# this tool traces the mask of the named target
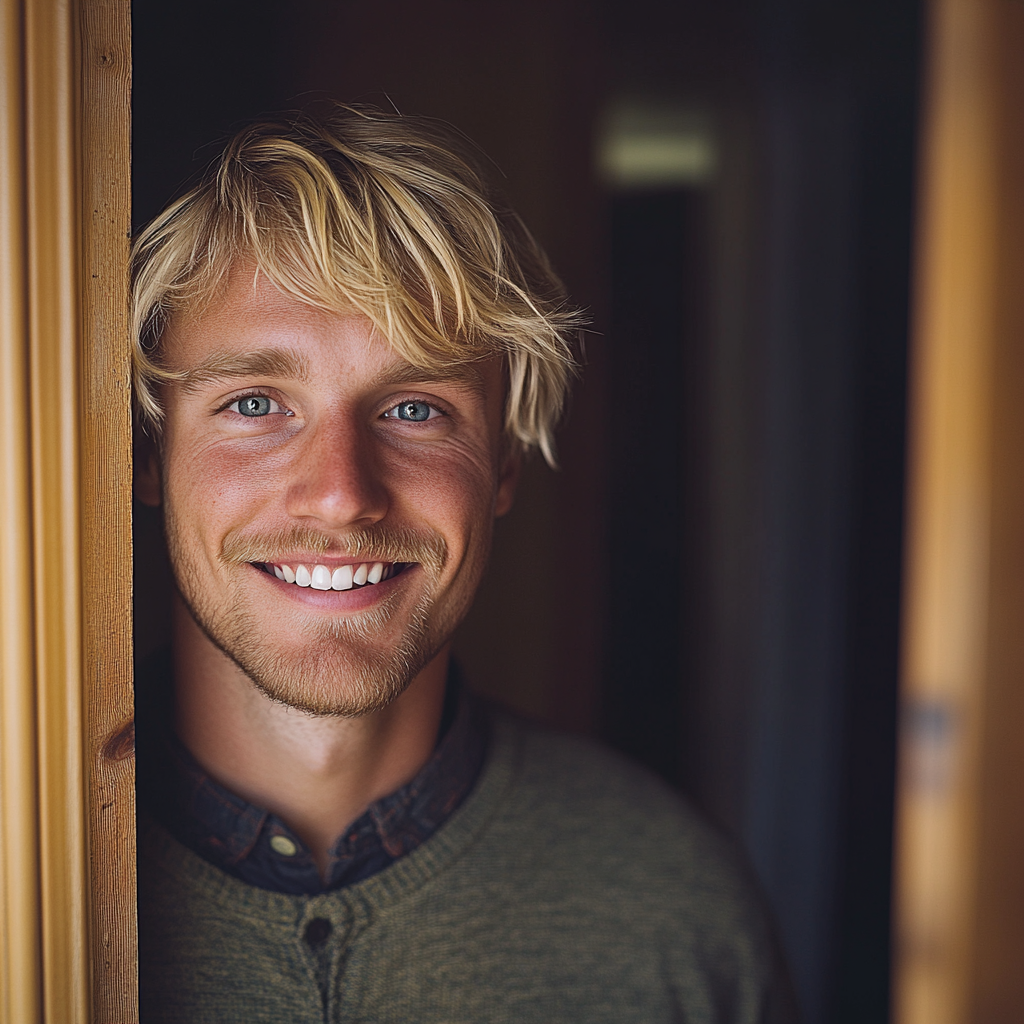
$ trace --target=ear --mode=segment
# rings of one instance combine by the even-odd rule
[[[504,515],[511,509],[522,468],[523,454],[519,446],[508,445],[503,455],[498,483],[495,506],[495,516],[499,517]]]
[[[159,447],[156,440],[137,426],[136,431],[133,456],[133,489],[135,498],[147,506],[158,507],[162,504],[162,477]]]

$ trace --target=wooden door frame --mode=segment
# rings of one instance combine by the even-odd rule
[[[957,1024],[1024,1019],[1024,921],[1019,910],[1024,899],[1024,525],[1024,73],[1024,5],[1017,0],[930,0],[924,101],[916,272],[902,689],[903,708],[897,826],[893,1017],[896,1024]]]
[[[0,408],[0,562],[6,569],[0,596],[0,857],[0,1021],[13,1024],[93,1022],[126,1024],[137,1020],[134,789],[131,652],[131,446],[128,258],[130,215],[130,6],[128,0],[3,0],[0,9],[0,160],[0,374],[6,389]]]
[[[0,378],[6,388],[0,410],[0,780],[0,1024],[129,1024],[138,1020],[131,644],[131,439],[128,265],[130,214],[130,0],[0,0]],[[1024,729],[1024,584],[1024,474],[1013,438],[1024,433],[1024,361],[1018,353],[1024,325],[1024,208],[1018,171],[1024,169],[1024,84],[1015,55],[1024,44],[1024,7],[1009,0],[933,0],[918,269],[904,678],[905,707],[899,821],[896,1015],[900,1024],[965,1022],[991,1011],[1024,1013],[1024,985],[998,965],[1024,947],[1024,930],[1013,898],[1024,852],[1024,782],[1017,725]]]

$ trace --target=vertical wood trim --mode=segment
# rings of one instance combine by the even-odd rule
[[[131,627],[131,453],[129,307],[128,274],[130,218],[130,0],[82,0],[81,23],[83,234],[82,482],[83,594],[87,614],[84,625],[83,669],[87,709],[92,907],[93,1020],[98,1024],[117,1024],[138,1019],[136,933],[135,817]]]
[[[994,225],[993,252],[991,257],[992,343],[989,413],[991,419],[989,557],[984,657],[984,681],[978,742],[978,789],[971,795],[976,811],[974,895],[966,1022],[1024,1021],[1024,874],[1024,590],[1024,60],[1024,5],[1018,0],[999,0],[988,7],[986,62],[992,91],[989,120],[995,153],[991,197]]]
[[[25,4],[26,170],[28,281],[35,622],[43,1002],[44,1020],[85,1021],[88,1014],[88,976],[85,962],[87,906],[82,697],[80,668],[81,628],[78,347],[79,343],[79,217],[76,121],[76,49],[70,0]]]
[[[896,880],[895,1017],[898,1024],[965,1024],[973,878],[977,744],[984,669],[982,656],[988,552],[990,423],[987,412],[992,350],[993,154],[984,9],[989,0],[933,0],[930,11],[929,70],[926,84],[912,389],[907,594],[904,629],[903,705]]]
[[[0,207],[0,378],[5,384],[5,397],[0,403],[0,565],[5,566],[6,585],[0,588],[0,827],[4,841],[0,845],[0,1013],[2,1024],[32,1023],[40,1019],[40,956],[37,822],[32,560],[32,511],[29,443],[29,402],[25,246],[23,26],[21,4],[13,0],[2,0],[0,7]]]
[[[128,240],[129,0],[0,0],[0,373],[5,391],[0,406],[0,558],[6,581],[0,592],[0,1023],[4,1024],[126,1024],[137,1019],[130,641],[130,439],[127,284]]]
[[[903,717],[897,830],[894,1019],[900,1024],[969,1024],[1024,1019],[1024,982],[1019,981],[1024,932],[1020,909],[1024,837],[1019,822],[1024,804],[1024,771],[1020,751],[1024,720],[1021,680],[1024,675],[1024,445],[1024,359],[1020,353],[1024,324],[1024,143],[1024,79],[1019,66],[1024,47],[1024,6],[1013,0],[933,0],[930,6],[930,66],[926,83],[913,364],[907,582],[904,628]]]

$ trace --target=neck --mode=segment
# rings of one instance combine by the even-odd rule
[[[179,737],[206,772],[237,795],[281,817],[307,845],[324,875],[330,847],[343,830],[373,803],[410,781],[432,754],[440,724],[449,656],[447,646],[414,678],[405,691],[386,708],[357,718],[320,718],[276,703],[259,691],[239,667],[204,635],[178,598],[174,618],[175,724]]]

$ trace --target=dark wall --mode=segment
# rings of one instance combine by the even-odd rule
[[[515,511],[499,525],[492,570],[456,645],[475,686],[545,721],[603,735],[683,789],[746,848],[778,917],[809,1022],[884,1021],[888,1012],[888,932],[902,486],[906,334],[919,26],[917,0],[841,3],[822,0],[563,0],[392,2],[138,0],[134,7],[134,222],[145,223],[212,152],[210,146],[240,120],[326,95],[445,118],[482,145],[513,202],[548,249],[576,301],[592,314],[585,373],[560,438],[561,472],[529,465]],[[610,188],[596,173],[594,155],[608,105],[621,99],[699,109],[712,125],[719,165],[711,181],[661,189]],[[137,510],[137,641],[142,652],[162,638],[168,585],[159,567],[159,521]]]
[[[809,1021],[884,1021],[888,1015],[891,836],[898,646],[906,353],[920,24],[917,3],[845,4],[806,0],[673,4],[609,4],[609,92],[701,109],[713,124],[721,163],[713,180],[667,194],[619,192],[613,200],[611,379],[619,389],[609,474],[629,493],[611,493],[612,536],[642,520],[640,566],[621,555],[613,589],[605,731],[616,743],[673,779],[745,846],[777,912]],[[650,377],[650,361],[678,380],[674,405],[665,382]],[[665,298],[664,273],[687,282]]]

